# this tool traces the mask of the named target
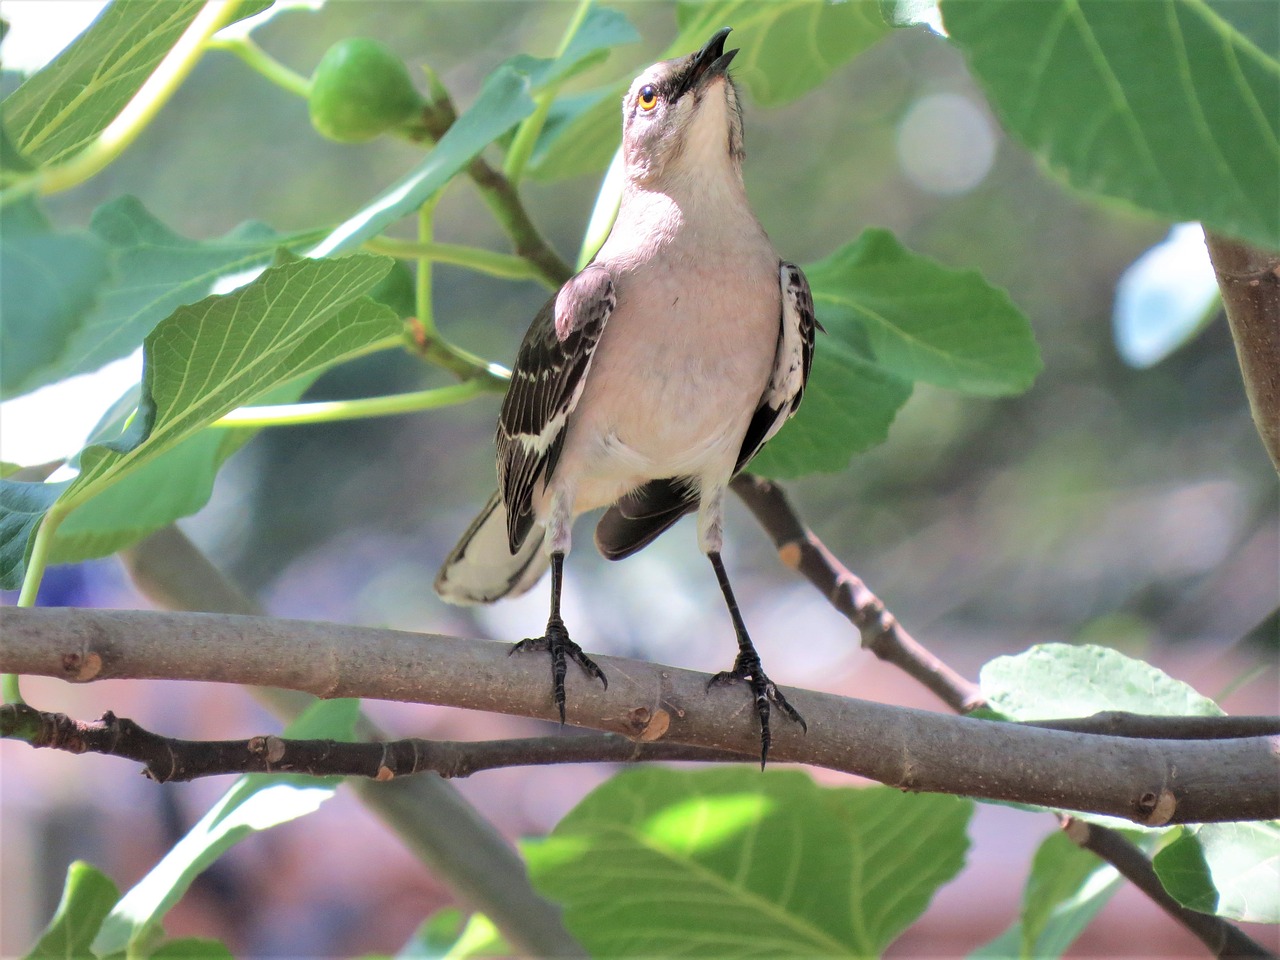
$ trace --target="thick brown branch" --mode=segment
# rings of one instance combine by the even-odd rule
[[[881,659],[894,664],[926,686],[957,712],[966,713],[984,703],[977,686],[954,671],[915,640],[863,581],[844,566],[802,522],[781,487],[763,478],[749,474],[740,474],[733,482],[733,488],[774,541],[781,563],[806,577],[860,632],[863,646]]]
[[[1206,231],[1206,240],[1227,315],[1255,425],[1275,468],[1280,472],[1280,253],[1270,252]]]
[[[859,774],[905,789],[950,793],[1116,815],[1147,824],[1272,818],[1280,814],[1280,760],[1275,737],[1187,742],[1106,737],[943,715],[805,691],[787,693],[809,722],[807,735],[794,724],[778,724],[774,739],[774,757]],[[536,655],[510,656],[507,643],[258,617],[38,608],[5,610],[1,671],[52,676],[80,682],[109,678],[210,680],[234,683],[266,683],[328,697],[351,696],[440,704],[553,720],[546,659]],[[598,657],[611,682],[607,691],[571,671],[568,722],[628,737],[748,753],[759,741],[743,691],[720,687],[707,690],[707,675],[633,660]]]
[[[1164,888],[1150,861],[1144,853],[1121,834],[1106,827],[1073,818],[1067,818],[1063,829],[1072,841],[1110,863],[1125,877],[1177,921],[1187,928],[1211,950],[1217,958],[1274,958],[1274,954],[1222,918],[1188,909],[1172,898]]]

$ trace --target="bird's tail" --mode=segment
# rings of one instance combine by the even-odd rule
[[[506,511],[496,491],[445,561],[434,583],[435,592],[447,602],[458,604],[490,603],[504,597],[522,594],[532,588],[550,565],[543,549],[544,530],[538,526],[531,530],[516,554],[512,556],[508,544]]]

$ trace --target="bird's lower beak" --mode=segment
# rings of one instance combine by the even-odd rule
[[[691,55],[689,64],[685,76],[682,93],[706,82],[715,77],[725,75],[730,64],[739,50],[724,51],[724,43],[732,28],[725,27],[716,32],[700,50]]]

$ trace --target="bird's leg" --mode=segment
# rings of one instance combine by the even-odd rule
[[[561,724],[565,723],[565,691],[564,684],[567,668],[566,658],[576,663],[589,676],[599,679],[607,689],[608,682],[602,670],[570,638],[560,614],[560,606],[563,572],[564,552],[551,553],[552,585],[550,613],[544,636],[522,640],[513,646],[511,653],[521,650],[548,651],[551,657],[554,700],[559,712]]]
[[[801,716],[788,702],[785,697],[763,671],[760,659],[747,631],[731,587],[719,551],[708,553],[735,629],[739,650],[732,670],[717,673],[709,682],[708,687],[738,681],[747,682],[754,693],[756,710],[761,726],[761,767],[764,768],[771,741],[770,721],[771,703],[775,704],[791,719],[807,731],[807,726]]]

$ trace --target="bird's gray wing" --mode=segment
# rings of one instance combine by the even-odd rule
[[[780,265],[782,314],[779,336],[772,374],[745,435],[735,469],[735,474],[743,469],[798,409],[811,371],[816,331],[822,329],[816,318],[811,291],[806,278],[798,266],[784,262]]]
[[[616,302],[613,280],[603,267],[592,265],[570,279],[536,316],[518,350],[509,387],[500,412],[497,433],[499,492],[507,512],[507,537],[512,554],[516,554],[533,525],[535,487],[551,479],[563,444],[566,421],[582,393],[594,351]]]
[[[810,288],[801,270],[793,264],[783,262],[780,266],[781,302],[780,326],[772,373],[744,436],[734,473],[739,473],[799,407],[811,368],[817,323]],[[622,498],[603,515],[596,528],[595,539],[599,551],[608,559],[622,559],[640,550],[685,515],[698,507],[698,491],[689,478],[675,477],[650,481]]]

